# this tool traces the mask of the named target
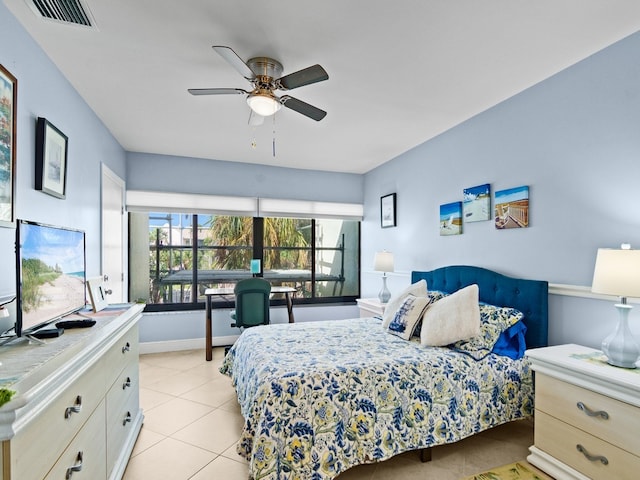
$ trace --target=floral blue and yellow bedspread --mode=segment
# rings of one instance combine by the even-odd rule
[[[377,318],[361,318],[348,320],[261,326],[245,330],[223,362],[220,371],[231,376],[245,420],[244,429],[236,450],[250,462],[250,473],[253,479],[283,479],[320,480],[331,479],[352,466],[386,459],[405,451],[454,442],[485,429],[510,421],[531,416],[533,409],[533,392],[531,371],[526,360],[514,360],[492,354],[480,361],[446,348],[424,348],[417,342],[408,342],[383,331]]]

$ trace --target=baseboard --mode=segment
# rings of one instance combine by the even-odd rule
[[[192,339],[152,342],[143,342],[139,344],[139,353],[144,354],[159,353],[176,351],[205,349],[205,338],[195,338],[197,339]],[[213,337],[212,344],[214,347],[219,346],[225,346],[232,345],[240,335],[230,335],[232,336]]]

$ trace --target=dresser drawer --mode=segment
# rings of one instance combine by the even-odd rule
[[[109,381],[109,385],[122,371],[126,365],[138,362],[139,349],[138,328],[136,324],[120,338],[116,342],[105,355],[104,360],[113,376]]]
[[[542,374],[536,374],[535,387],[535,404],[536,412],[541,411],[553,416],[634,454],[640,457],[640,408]],[[606,419],[600,414],[594,415],[594,412],[605,412]]]
[[[640,470],[640,458],[581,430],[556,419],[540,411],[536,411],[535,420],[535,430],[534,434],[536,447],[594,480],[617,480],[636,479]],[[585,454],[595,457],[601,456],[606,458],[606,465],[597,459],[589,460]],[[581,453],[580,448],[584,449],[585,453]]]
[[[87,421],[104,397],[105,393],[105,375],[103,365],[98,361],[73,382],[60,394],[43,403],[44,407],[37,415],[37,421],[32,421],[11,441],[11,450],[13,458],[12,479],[42,478],[57,459],[64,449]]]
[[[106,427],[107,449],[107,459],[108,465],[115,465],[117,458],[121,451],[126,438],[129,436],[131,428],[133,428],[133,422],[139,410],[139,384],[138,365],[134,364],[125,368],[121,375],[111,388],[107,394],[107,423]]]
[[[106,478],[106,456],[104,439],[105,407],[103,401],[60,457],[44,480],[94,480]],[[70,470],[73,466],[76,470]],[[23,477],[27,478],[37,478],[35,477]]]

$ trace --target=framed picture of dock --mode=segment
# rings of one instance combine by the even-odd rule
[[[462,202],[453,202],[451,203],[440,205],[440,236],[458,235],[462,234]]]
[[[529,186],[521,186],[505,190],[496,191],[495,196],[495,225],[496,229],[525,228],[529,226]]]
[[[0,226],[13,227],[15,207],[14,203],[15,185],[16,141],[17,79],[0,64]]]
[[[490,202],[490,184],[485,184],[463,189],[463,214],[464,222],[474,222],[487,221],[491,219]]]

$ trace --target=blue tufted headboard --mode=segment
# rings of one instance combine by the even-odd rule
[[[524,315],[524,321],[527,326],[526,339],[527,348],[533,348],[547,346],[548,338],[548,281],[529,280],[512,278],[484,268],[472,266],[448,266],[429,271],[413,271],[411,277],[412,284],[425,278],[429,290],[437,290],[451,293],[471,284],[478,284],[480,301],[499,306],[512,307],[521,311]]]

